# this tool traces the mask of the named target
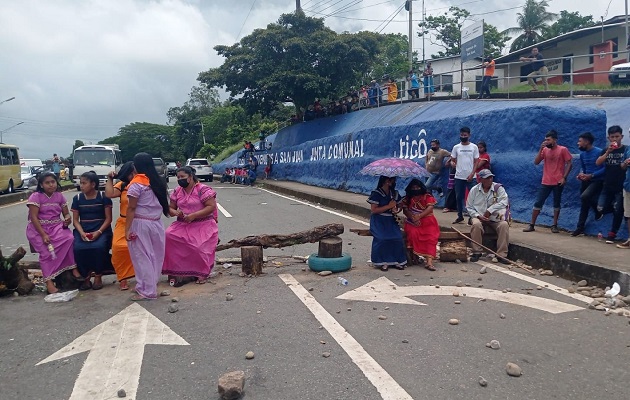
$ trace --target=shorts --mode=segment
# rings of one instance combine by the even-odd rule
[[[623,190],[623,199],[624,213],[624,217],[626,218],[630,218],[630,192]]]

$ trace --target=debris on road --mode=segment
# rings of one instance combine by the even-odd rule
[[[168,307],[168,312],[170,313],[174,313],[178,311],[179,309],[178,304],[176,303],[170,303]]]
[[[481,376],[479,376],[478,381],[479,385],[483,387],[486,387],[488,384],[487,380]]]
[[[120,398],[125,398],[126,396],[126,391],[123,389],[119,389],[117,392],[117,396]]]
[[[327,358],[331,356],[331,353],[329,352],[324,352],[323,354],[322,352],[322,357]]]
[[[170,291],[168,290],[164,290],[160,292],[160,296],[164,297],[166,296],[170,296]]]
[[[218,384],[218,392],[220,395],[222,400],[235,400],[241,397],[245,381],[245,375],[244,371],[233,371],[222,375],[219,379]]]
[[[254,359],[255,355],[253,351],[248,351],[245,356],[246,359],[249,360]]]
[[[379,315],[378,318],[380,320],[386,320],[387,318],[387,316],[383,315]]]
[[[332,274],[334,272],[330,271],[322,271],[318,273],[318,275],[323,276],[327,276]]]
[[[518,377],[522,376],[522,371],[520,367],[516,364],[511,362],[508,362],[506,366],[506,371],[509,376]]]
[[[487,272],[487,267],[485,266],[483,266],[479,271],[480,274],[486,274]]]
[[[506,315],[502,313],[500,315],[500,319],[505,319],[506,317]]]
[[[577,283],[578,287],[586,287],[588,284],[586,280],[581,280]]]
[[[227,293],[226,296],[226,301],[232,301],[234,297],[233,296],[231,293]]]
[[[458,325],[460,320],[452,318],[454,319],[449,319],[448,323],[451,325]]]
[[[491,340],[489,344],[489,347],[492,349],[497,350],[501,348],[500,342],[497,340]]]
[[[179,302],[179,298],[177,297],[173,297],[171,300],[171,302],[175,303]]]

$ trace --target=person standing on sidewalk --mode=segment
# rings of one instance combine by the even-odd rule
[[[546,135],[545,139],[542,143],[534,161],[534,165],[538,165],[544,160],[542,184],[538,191],[537,197],[533,208],[531,222],[529,226],[522,231],[529,232],[535,231],[535,223],[545,202],[549,195],[553,192],[553,205],[554,209],[553,222],[551,229],[551,233],[560,233],[557,226],[561,205],[561,195],[566,183],[566,179],[572,168],[572,157],[567,148],[557,144],[558,138],[556,130],[550,130]]]
[[[478,99],[488,98],[487,99],[491,98],[490,91],[490,86],[492,78],[495,72],[495,62],[493,59],[492,55],[488,55],[483,64],[483,68],[485,68],[481,86],[481,92]]]
[[[425,166],[427,170],[431,175],[427,180],[425,184],[429,193],[432,194],[433,190],[437,191],[440,197],[443,197],[443,183],[444,159],[450,157],[450,153],[448,150],[440,148],[440,142],[437,138],[430,141],[430,149],[427,153]]]
[[[630,234],[630,147],[626,146],[626,149],[624,155],[624,161],[620,167],[626,172],[625,180],[623,186],[624,216],[628,225],[628,230]],[[630,249],[630,238],[623,243],[617,245],[617,248],[624,249]]]
[[[479,158],[479,151],[477,146],[469,141],[470,137],[470,128],[465,126],[460,129],[460,139],[461,143],[454,146],[451,153],[451,164],[456,168],[454,187],[456,199],[458,216],[453,223],[456,224],[464,220],[463,215],[464,205],[466,193],[466,189],[472,188],[472,181],[474,176],[475,168]]]
[[[533,71],[527,75],[527,79],[528,83],[532,88],[532,92],[539,91],[536,83],[536,77],[540,76],[545,90],[546,92],[548,89],[548,69],[545,65],[544,61],[542,61],[544,57],[539,51],[537,47],[534,47],[531,54],[527,57],[520,57],[520,61],[527,61],[531,62],[532,67]]]
[[[612,224],[610,230],[607,235],[606,243],[612,244],[616,238],[617,233],[621,226],[624,214],[623,199],[623,184],[625,176],[625,171],[621,169],[621,165],[624,161],[624,154],[627,146],[621,144],[623,136],[623,129],[618,125],[614,125],[608,128],[608,136],[609,144],[607,148],[603,150],[599,158],[597,159],[596,164],[605,166],[605,172],[602,191],[599,198],[598,205],[599,217],[601,217],[606,213],[612,211],[613,215]]]
[[[576,229],[572,232],[571,236],[578,236],[583,234],[589,211],[592,207],[596,216],[596,220],[601,219],[601,213],[597,208],[597,201],[600,195],[603,184],[603,180],[605,169],[603,165],[599,166],[595,163],[602,151],[601,148],[593,146],[594,136],[589,132],[585,132],[579,136],[578,143],[578,147],[581,152],[580,156],[581,172],[577,175],[577,179],[581,181],[580,196],[581,205],[579,217]]]

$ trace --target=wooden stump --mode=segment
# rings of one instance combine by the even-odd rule
[[[338,258],[342,256],[342,248],[343,242],[341,238],[337,236],[322,239],[319,241],[318,256],[320,258]]]
[[[458,260],[466,263],[468,259],[468,251],[466,242],[460,235],[455,232],[441,232],[439,239],[441,243],[440,252],[440,262],[450,262]]]
[[[28,294],[33,290],[35,286],[28,278],[27,272],[19,268],[17,264],[24,256],[26,252],[21,246],[10,256],[5,258],[0,251],[0,283],[4,286],[4,290],[16,291],[19,295],[24,295]]]
[[[262,273],[263,259],[263,250],[262,246],[241,246],[242,272],[247,275],[258,275]]]

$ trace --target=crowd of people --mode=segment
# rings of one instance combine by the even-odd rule
[[[100,190],[98,176],[93,172],[86,172],[80,176],[80,193],[75,196],[70,207],[61,192],[58,178],[52,171],[39,176],[37,190],[29,197],[27,204],[29,211],[26,235],[32,247],[38,254],[43,277],[49,294],[59,292],[53,280],[65,271],[71,271],[81,290],[98,290],[103,287],[102,276],[115,273],[121,290],[129,290],[129,279],[135,277],[136,283],[131,301],[151,300],[158,297],[157,285],[161,275],[167,275],[171,286],[179,286],[194,281],[199,284],[204,284],[213,268],[218,237],[216,191],[198,181],[192,168],[183,166],[176,171],[178,187],[169,195],[164,181],[159,177],[149,153],[138,153],[131,162],[124,163],[117,175],[113,170],[109,175],[104,191]],[[112,231],[112,198],[120,198],[120,214]],[[170,226],[164,230],[162,215],[177,218]],[[120,182],[113,184],[116,177]]]
[[[252,154],[249,158],[247,164],[239,167],[229,167],[225,168],[220,180],[221,183],[241,184],[251,186],[256,182],[258,175],[259,162],[257,157]],[[267,161],[264,170],[264,179],[268,179],[272,171],[273,161],[270,154],[266,154]]]
[[[470,142],[471,130],[463,126],[460,130],[460,141],[450,152],[440,148],[439,140],[433,139],[426,157],[426,168],[430,176],[423,182],[414,178],[405,189],[405,197],[396,190],[396,177],[381,176],[376,187],[367,200],[371,207],[370,230],[373,237],[371,259],[373,265],[385,271],[390,267],[404,269],[408,261],[406,249],[425,260],[425,268],[433,271],[440,228],[434,215],[434,206],[438,203],[432,192],[443,198],[442,180],[448,170],[449,177],[444,212],[457,211],[456,224],[462,223],[466,213],[471,227],[472,251],[471,261],[478,261],[482,254],[482,235],[487,232],[496,234],[498,262],[508,264],[509,227],[511,216],[508,193],[502,184],[495,182],[486,143],[480,140],[477,144]],[[607,213],[613,213],[612,224],[605,241],[612,244],[618,241],[617,234],[625,217],[630,232],[630,147],[622,144],[623,130],[616,124],[608,129],[608,145],[604,149],[594,146],[595,137],[589,132],[580,134],[577,143],[580,153],[580,171],[576,177],[580,184],[580,211],[576,228],[571,235],[575,237],[584,233],[589,210],[593,210],[597,221]],[[549,130],[533,160],[536,165],[543,163],[542,181],[533,208],[531,221],[523,232],[534,232],[536,221],[547,198],[553,193],[553,218],[552,233],[558,233],[558,220],[562,203],[561,196],[572,168],[572,157],[567,148],[559,144],[557,131]],[[395,218],[401,211],[405,217],[403,232]],[[615,246],[621,249],[630,249],[630,238]]]

